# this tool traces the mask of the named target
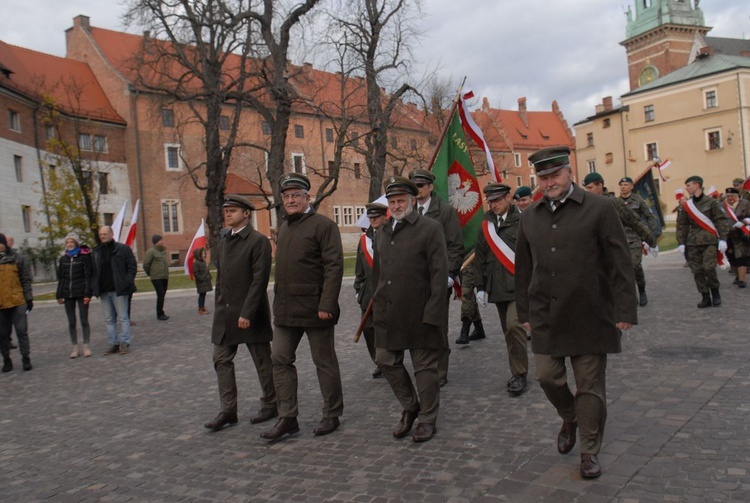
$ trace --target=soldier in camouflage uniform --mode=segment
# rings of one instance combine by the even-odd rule
[[[717,249],[723,253],[727,250],[726,238],[731,228],[731,221],[724,212],[718,200],[703,194],[703,179],[698,176],[691,176],[685,182],[687,192],[692,198],[683,205],[685,210],[678,213],[677,230],[677,239],[680,251],[687,254],[687,260],[695,281],[698,290],[702,295],[702,300],[696,307],[703,308],[711,306],[718,306],[722,303],[719,291],[719,282],[716,271],[717,259]],[[690,216],[687,205],[691,200],[698,211],[712,222],[718,233],[718,237],[703,228]]]
[[[455,341],[456,344],[467,344],[472,340],[477,340],[484,339],[486,336],[474,291],[475,287],[474,272],[474,267],[470,265],[462,269],[460,276],[461,278],[461,314],[462,328],[459,336]],[[472,323],[474,324],[474,330],[469,333]]]
[[[735,178],[732,183],[733,187],[738,190],[739,196],[741,200],[746,200],[750,201],[750,191],[744,190],[744,180],[741,178]]]
[[[643,198],[639,195],[633,192],[634,183],[631,177],[624,177],[619,181],[620,195],[620,199],[629,209],[633,211],[644,224],[648,226],[652,234],[656,231],[658,224],[657,217],[651,212]],[[643,254],[642,243],[644,241],[640,235],[631,228],[625,227],[626,234],[633,262],[636,281],[639,293],[639,306],[645,306],[648,302],[645,287],[645,276],[642,266],[642,258]]]

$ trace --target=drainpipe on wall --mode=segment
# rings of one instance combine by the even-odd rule
[[[138,182],[139,197],[144,200],[142,206],[139,216],[141,220],[141,231],[142,237],[141,244],[144,250],[147,248],[146,217],[146,209],[145,200],[143,197],[143,191],[142,172],[140,148],[140,142],[138,121],[137,100],[139,92],[133,85],[128,88],[132,96],[131,105],[131,114],[134,120],[133,129],[134,127],[136,155],[136,170]]]
[[[623,153],[624,159],[623,157],[624,165],[624,175],[622,176],[627,176],[628,168],[628,153],[626,148],[625,131],[624,116],[624,112],[622,102],[620,105],[621,111],[620,115],[621,119],[621,134]]]
[[[743,166],[744,178],[747,179],[749,175],[748,174],[748,161],[747,152],[745,148],[746,142],[747,141],[746,137],[744,119],[742,97],[742,92],[739,71],[737,74],[737,81],[739,105],[740,127],[741,138],[742,140],[740,145],[742,160],[743,158]]]
[[[37,114],[39,107],[37,106],[33,114],[33,124],[35,148],[37,156],[37,162],[39,170],[41,187],[42,191],[42,197],[44,202],[46,221],[47,219],[47,226],[51,228],[51,222],[48,204],[46,198],[46,185],[44,177],[41,156],[41,150],[39,144],[39,136]]]

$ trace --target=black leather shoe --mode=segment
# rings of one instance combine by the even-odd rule
[[[161,321],[165,321],[169,319],[169,316],[162,314],[157,316],[157,319]]]
[[[598,462],[597,454],[592,454],[582,453],[581,456],[580,473],[583,478],[591,479],[599,477],[601,474],[601,468]]]
[[[33,368],[31,363],[30,360],[29,356],[23,356],[22,359],[22,367],[24,371],[29,371]]]
[[[424,423],[420,421],[412,437],[414,442],[425,442],[431,440],[437,431],[435,425],[430,423]]]
[[[702,298],[701,302],[696,306],[699,308],[704,308],[711,307],[712,303],[710,294],[706,292],[707,293],[702,293]]]
[[[205,424],[204,427],[213,431],[219,431],[228,426],[232,426],[238,423],[238,418],[236,413],[230,413],[220,412],[215,419]]]
[[[9,372],[13,370],[13,366],[12,361],[10,357],[4,357],[3,362],[2,372]]]
[[[713,306],[720,306],[721,304],[721,298],[718,287],[717,289],[711,289],[711,293],[712,301]]]
[[[250,424],[257,424],[262,423],[268,421],[272,419],[278,415],[277,409],[261,409],[257,414],[250,419]]]
[[[648,303],[648,298],[645,289],[641,290],[639,290],[639,306],[644,307],[642,306],[646,306]]]
[[[469,339],[473,341],[483,339],[487,337],[484,330],[482,320],[474,322],[475,329],[470,333]]]
[[[281,417],[273,428],[260,434],[260,437],[269,440],[277,440],[287,434],[294,434],[299,432],[299,426],[296,417]]]
[[[576,441],[577,422],[568,422],[564,421],[561,429],[558,435],[557,444],[558,452],[561,454],[566,454],[570,452],[575,445]]]
[[[399,439],[406,437],[410,432],[419,414],[419,410],[414,411],[403,411],[401,419],[396,429],[392,433],[394,438]]]
[[[324,417],[320,422],[317,428],[313,430],[314,435],[319,436],[327,435],[333,432],[340,426],[340,422],[338,417]]]
[[[110,355],[119,353],[120,349],[119,345],[110,345],[108,349],[102,354],[106,355]]]
[[[372,377],[375,379],[383,377],[383,373],[381,369],[380,368],[376,368],[374,372],[373,370]]]
[[[519,375],[517,376],[513,376],[508,383],[507,388],[508,393],[512,396],[519,396],[524,393],[527,389],[527,380],[525,376]]]
[[[462,327],[459,336],[455,341],[455,344],[462,345],[469,344],[470,342],[469,332],[471,327],[471,320],[465,318],[462,322]]]

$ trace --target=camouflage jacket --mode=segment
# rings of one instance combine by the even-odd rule
[[[678,244],[690,246],[703,245],[716,245],[718,240],[713,234],[703,228],[694,221],[686,210],[678,212],[677,231],[677,238]],[[726,240],[732,224],[729,218],[723,210],[719,201],[705,194],[701,194],[701,196],[691,198],[698,210],[706,216],[713,223],[717,230],[719,235],[719,239]]]
[[[636,213],[632,210],[630,210],[622,199],[611,194],[607,194],[613,202],[617,210],[621,222],[625,230],[629,244],[634,243],[639,244],[644,241],[653,248],[657,244],[652,232],[651,228],[644,224]]]
[[[641,222],[649,228],[652,235],[655,233],[658,226],[658,221],[656,216],[649,208],[647,204],[641,196],[633,192],[628,198],[617,197],[629,209],[634,212]],[[626,225],[625,228],[629,243],[636,241],[645,241],[645,239],[641,239],[638,233],[632,228]]]

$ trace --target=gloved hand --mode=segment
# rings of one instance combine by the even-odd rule
[[[722,253],[726,252],[727,248],[727,242],[724,240],[719,240],[718,245],[718,250]]]
[[[745,224],[750,225],[750,218],[744,218],[743,220]]]
[[[487,303],[488,296],[486,292],[484,291],[478,291],[476,294],[476,299],[478,304],[482,307],[486,307]]]
[[[454,283],[454,279],[449,276],[448,279],[448,289],[452,288]]]
[[[739,221],[735,223],[734,223],[733,227],[738,229],[743,227],[746,225],[744,221]]]
[[[648,248],[649,255],[655,258],[658,256],[659,249],[658,244],[657,246],[651,247]]]
[[[27,312],[30,312],[33,308],[33,300],[28,300],[26,304],[27,308]]]
[[[681,244],[678,247],[679,252],[684,256],[685,254],[685,245]]]

